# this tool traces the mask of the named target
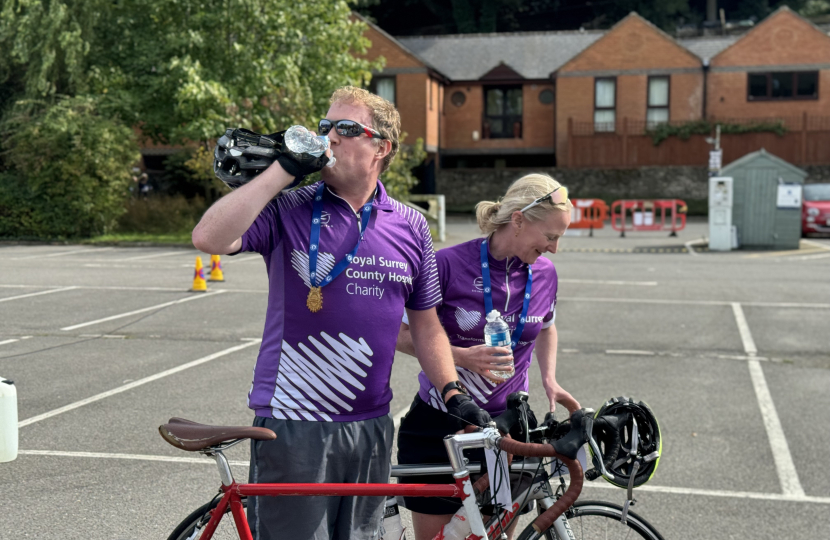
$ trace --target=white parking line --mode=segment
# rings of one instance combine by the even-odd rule
[[[731,305],[738,328],[745,352],[748,356],[753,357],[757,354],[757,349],[748,326],[745,316],[740,303],[732,302]]]
[[[700,243],[708,243],[708,240],[703,240],[699,239],[697,240],[691,240],[684,243],[685,248],[686,248],[688,253],[692,256],[700,256],[693,248],[694,245]]]
[[[637,491],[671,494],[760,500],[771,501],[824,504],[830,504],[830,497],[803,496],[757,492],[750,492],[711,490],[653,485],[649,484],[638,487]],[[19,454],[25,456],[41,456],[98,459],[115,459],[207,465],[214,465],[214,461],[208,458],[163,456],[153,455],[110,453],[57,451],[45,450],[19,450]],[[617,487],[604,483],[584,483],[584,488],[595,488],[620,491]],[[231,466],[249,467],[251,462],[239,460],[228,461]]]
[[[23,257],[16,258],[12,258],[12,260],[25,260],[56,257],[62,256],[82,253],[95,252],[108,251],[114,249],[113,247],[106,247],[104,248],[97,248],[77,250],[54,253],[43,255],[35,255]]]
[[[65,291],[77,289],[77,285],[63,288],[54,289],[21,295],[11,297],[1,298],[0,302],[4,302],[14,300],[32,297],[48,294]]]
[[[757,349],[740,303],[734,302],[732,306],[733,311],[746,354],[751,358],[747,362],[753,386],[769,441],[780,484],[784,495],[795,497],[805,497],[804,493],[779,418],[762,370],[760,362],[756,359]]]
[[[250,341],[212,354],[187,363],[138,380],[113,389],[67,405],[51,411],[29,418],[18,423],[18,429],[32,424],[64,413],[129,390],[205,363],[232,353],[258,344],[261,340],[256,341]]]
[[[118,459],[163,462],[209,465],[215,465],[215,461],[206,457],[199,457],[195,458],[149,455],[110,453],[86,452],[53,451],[47,450],[18,450],[19,455],[63,457],[82,458],[109,459]],[[249,466],[249,461],[229,461],[230,465]]]
[[[805,495],[802,487],[773,401],[771,397],[759,360],[752,359],[748,361],[749,370],[754,388],[770,443],[775,464],[783,494],[790,496],[801,497]]]
[[[125,258],[116,259],[112,259],[111,263],[112,262],[121,262],[141,260],[158,258],[176,255],[189,255],[192,253],[190,252],[175,251],[173,252],[156,253],[154,254],[137,256]]]
[[[226,292],[225,290],[217,290],[215,292],[193,296],[144,308],[137,310],[83,323],[61,328],[62,331],[68,331],[105,322],[122,318],[158,309],[177,304],[179,304],[198,299],[210,297]]]
[[[637,350],[605,350],[606,354],[615,355],[625,355],[648,356],[654,356],[655,352],[651,351]]]
[[[659,283],[655,281],[631,281],[597,280],[571,279],[559,279],[558,282],[563,283],[590,284],[610,285],[637,286],[655,286]]]
[[[815,241],[805,239],[801,239],[801,242],[826,250],[830,250],[830,245],[823,243]]]
[[[18,339],[7,339],[9,340],[0,341],[0,345],[10,344],[11,343],[17,342],[20,340]]]

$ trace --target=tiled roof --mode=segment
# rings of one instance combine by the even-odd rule
[[[681,39],[677,40],[682,46],[706,62],[734,43],[744,35],[733,35],[731,36],[720,36],[689,38]]]
[[[453,80],[477,80],[502,62],[509,66],[527,79],[545,79],[576,55],[601,37],[605,31],[569,31],[565,32],[538,32],[399,37],[395,38],[412,52]]]

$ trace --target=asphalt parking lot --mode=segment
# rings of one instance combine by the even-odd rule
[[[563,238],[560,253],[552,256],[561,278],[556,324],[559,331],[558,381],[585,406],[597,408],[608,398],[624,394],[648,401],[659,417],[664,437],[663,456],[654,479],[638,491],[635,509],[668,538],[826,538],[830,525],[830,480],[825,453],[830,446],[830,278],[830,239],[809,239],[796,251],[711,253],[694,249],[706,232],[705,223],[693,222],[675,239],[660,233],[628,233],[626,239],[609,230]],[[213,496],[219,483],[213,463],[173,448],[158,436],[157,427],[173,415],[206,423],[248,425],[253,415],[244,405],[264,321],[267,281],[261,257],[249,254],[223,258],[226,282],[210,284],[209,293],[190,294],[195,249],[99,247],[68,245],[1,245],[0,250],[0,376],[14,380],[19,395],[20,455],[14,462],[0,464],[0,538],[133,539],[165,538],[181,519]],[[399,354],[393,370],[393,411],[399,419],[417,390],[417,361]],[[474,237],[477,231],[469,218],[450,219],[447,246]],[[623,502],[623,491],[596,482],[586,485],[583,498]],[[247,478],[248,449],[241,445],[228,453],[238,478]],[[536,367],[531,368],[531,401],[537,412],[544,409],[542,385]]]

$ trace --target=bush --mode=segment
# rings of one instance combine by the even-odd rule
[[[130,170],[140,157],[134,134],[130,128],[98,113],[95,100],[87,97],[62,98],[54,103],[20,102],[2,124],[2,157],[0,177],[0,236],[23,238],[79,238],[109,232],[123,212],[131,179]]]
[[[132,233],[161,235],[170,234],[189,233],[195,226],[206,209],[205,200],[197,196],[191,199],[179,196],[153,196],[146,198],[131,199],[126,202],[126,211],[120,218],[114,230],[117,233]]]
[[[651,136],[655,147],[670,136],[676,136],[683,140],[688,140],[691,135],[708,135],[713,134],[717,125],[721,125],[721,134],[734,134],[758,132],[772,132],[782,136],[788,131],[782,120],[756,120],[744,123],[723,122],[704,120],[697,120],[676,124],[662,123],[647,129],[647,134]]]

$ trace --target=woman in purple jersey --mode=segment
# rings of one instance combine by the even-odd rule
[[[515,391],[528,391],[528,374],[534,348],[551,412],[559,402],[572,412],[580,408],[579,403],[557,383],[555,375],[557,338],[554,322],[558,278],[553,263],[541,254],[556,253],[559,239],[570,224],[571,205],[565,188],[549,176],[531,173],[512,184],[500,202],[481,201],[476,208],[478,226],[486,236],[438,251],[436,257],[443,301],[438,307],[439,317],[449,337],[459,378],[477,404],[495,417],[506,409],[506,397]],[[442,438],[455,431],[448,422],[440,390],[435,388],[422,372],[419,376],[420,388],[409,411],[402,421],[398,437],[398,462],[402,464],[448,462]],[[405,506],[412,511],[416,540],[430,540],[462,505],[455,499],[405,498]],[[512,347],[489,347],[484,344],[486,305],[500,312],[512,332]],[[416,356],[407,322],[404,318],[396,350]],[[401,478],[402,482],[452,483],[450,476]],[[492,373],[505,370],[504,362],[514,362],[514,375],[506,380]]]

